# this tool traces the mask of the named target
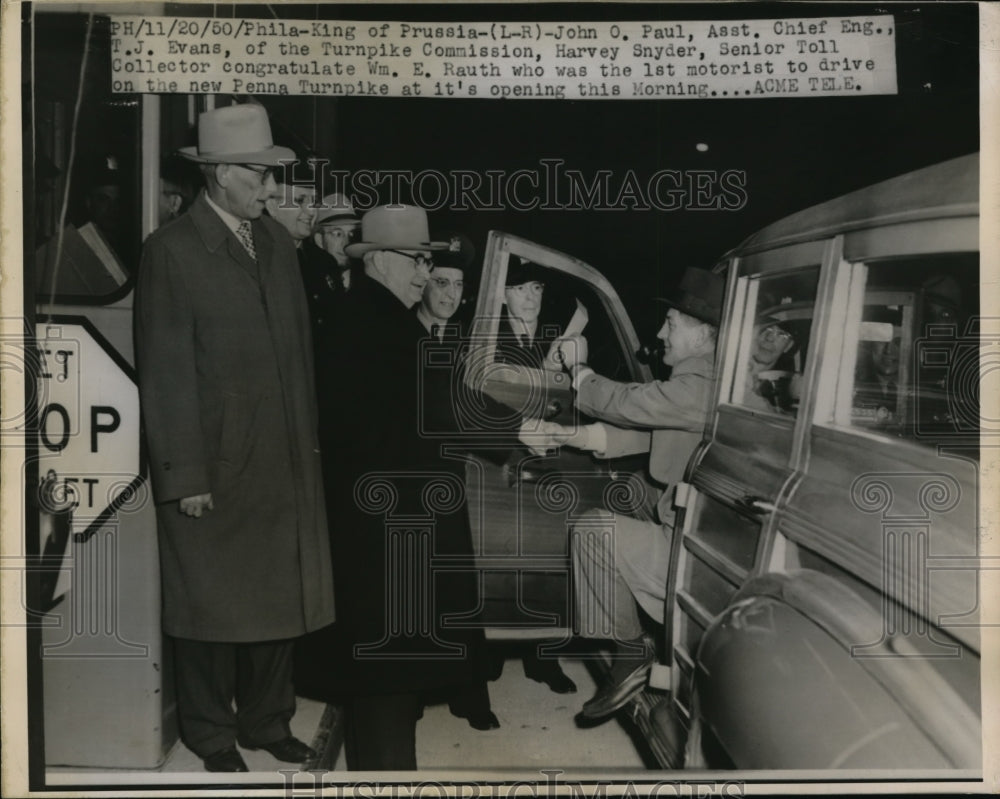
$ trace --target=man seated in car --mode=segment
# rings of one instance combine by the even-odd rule
[[[880,425],[887,425],[895,422],[898,399],[901,333],[899,326],[893,326],[891,337],[887,335],[877,340],[862,340],[859,349],[859,360],[856,372],[855,390],[852,415],[856,418]]]
[[[747,390],[743,401],[747,406],[770,410],[790,411],[799,392],[800,376],[793,372],[778,370],[779,361],[796,348],[796,339],[789,325],[772,316],[763,315],[756,321],[754,339],[747,374]]]
[[[571,542],[579,635],[590,638],[610,639],[615,643],[608,682],[583,706],[582,716],[593,719],[607,716],[628,703],[643,687],[655,656],[652,643],[645,633],[640,610],[662,625],[674,519],[673,488],[682,478],[688,461],[702,436],[713,392],[715,348],[724,288],[724,277],[702,270],[689,268],[684,274],[677,299],[665,301],[670,306],[658,337],[664,342],[663,362],[672,367],[671,379],[646,383],[620,383],[600,376],[587,366],[587,340],[579,336],[563,338],[558,346],[561,359],[572,376],[578,410],[603,421],[575,429],[543,423],[552,435],[551,442],[593,451],[598,457],[609,458],[649,451],[649,474],[664,487],[657,505],[659,524],[601,510],[591,510],[574,524]]]
[[[498,332],[496,356],[496,361],[539,369],[549,364],[558,371],[558,366],[546,358],[553,340],[558,336],[560,328],[540,324],[546,287],[544,270],[532,262],[512,257],[507,270],[504,293],[506,315],[501,320]]]

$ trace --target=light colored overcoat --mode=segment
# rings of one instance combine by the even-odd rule
[[[136,293],[136,340],[140,390],[153,492],[156,499],[165,632],[178,637],[221,642],[261,641],[294,637],[334,621],[331,560],[322,488],[310,329],[306,303],[292,239],[276,221],[263,217],[252,224],[258,258],[256,264],[202,194],[187,214],[155,232],[145,244]],[[178,512],[178,499],[211,492],[215,508],[196,520]]]

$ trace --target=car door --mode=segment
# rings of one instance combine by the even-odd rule
[[[652,512],[651,492],[646,489],[643,457],[603,462],[565,446],[544,456],[534,455],[525,447],[510,448],[509,441],[495,444],[495,458],[481,452],[466,457],[466,485],[480,595],[480,605],[452,623],[478,624],[500,637],[561,637],[573,629],[568,527],[590,507],[609,507],[635,515]],[[488,235],[484,270],[471,331],[464,383],[472,398],[480,390],[509,408],[513,418],[552,420],[571,425],[589,421],[576,411],[570,378],[551,357],[540,367],[537,355],[502,349],[507,316],[504,284],[509,267],[529,261],[545,285],[535,342],[542,342],[536,352],[544,356],[553,339],[580,328],[591,344],[590,362],[597,372],[622,381],[649,381],[651,372],[637,359],[638,339],[615,289],[596,269],[568,255],[496,230]],[[464,409],[474,425],[475,403],[473,398]]]
[[[839,235],[801,248],[822,247],[821,269],[803,375],[804,391],[792,402],[795,424],[766,431],[749,422],[732,437],[731,404],[739,408],[743,356],[724,362],[735,378],[723,383],[714,431],[692,478],[674,596],[674,709],[692,730],[686,745],[687,766],[723,763],[737,768],[840,768],[975,769],[980,762],[978,599],[976,580],[979,343],[974,324],[979,267],[976,229],[963,218],[936,220],[932,236],[924,219]],[[778,249],[736,262],[731,324],[736,328],[755,305],[753,283],[790,267]],[[729,440],[744,453],[746,482],[740,484],[720,468]],[[783,299],[787,315],[797,315],[795,294]],[[756,489],[741,498],[739,493],[751,480]],[[816,733],[814,718],[823,717],[822,735]]]
[[[667,595],[669,677],[659,679],[661,687],[669,688],[672,716],[686,726],[693,716],[691,689],[698,648],[707,629],[770,554],[769,532],[792,477],[801,444],[800,417],[810,398],[808,391],[810,371],[815,360],[816,307],[822,264],[837,257],[825,242],[807,242],[767,253],[732,259],[721,267],[728,273],[727,310],[719,339],[720,371],[716,409],[701,447],[689,465],[689,481],[679,486],[675,502],[685,509],[680,535],[674,537],[673,565]],[[674,739],[671,760],[680,763],[682,742]]]

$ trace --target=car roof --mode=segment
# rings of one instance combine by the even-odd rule
[[[800,211],[773,223],[751,236],[725,257],[740,255],[803,241],[825,238],[851,230],[870,228],[928,218],[978,216],[979,180],[979,153],[973,153],[901,175]]]

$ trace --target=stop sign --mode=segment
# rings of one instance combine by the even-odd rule
[[[73,509],[72,532],[87,537],[97,530],[124,504],[134,499],[141,477],[139,396],[134,370],[104,337],[84,318],[72,317],[39,324],[36,329],[40,360],[38,399],[39,403],[40,473],[56,480],[56,495]]]

